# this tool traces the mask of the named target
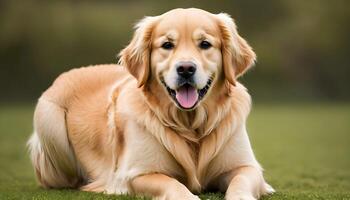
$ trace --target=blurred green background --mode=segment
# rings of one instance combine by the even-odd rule
[[[247,39],[258,55],[257,66],[240,80],[247,85],[255,101],[350,101],[350,77],[349,55],[350,51],[350,1],[346,0],[328,1],[319,0],[297,1],[293,0],[273,1],[248,0],[234,1],[183,1],[179,0],[169,1],[154,0],[150,1],[58,1],[6,0],[0,2],[0,78],[1,102],[14,101],[33,101],[46,89],[58,74],[71,68],[93,64],[108,63],[115,63],[117,53],[128,44],[133,32],[132,27],[137,20],[147,15],[158,15],[171,9],[179,7],[198,7],[214,13],[225,12],[230,14],[236,21],[241,35]]]
[[[325,0],[277,0],[263,1],[259,0],[193,1],[178,0],[168,1],[155,0],[147,1],[102,1],[4,0],[0,1],[0,199],[134,199],[126,197],[107,196],[67,190],[45,190],[38,187],[24,144],[32,131],[32,117],[35,101],[60,73],[76,67],[105,63],[116,63],[116,55],[130,41],[133,31],[133,24],[143,17],[149,15],[159,15],[171,9],[181,7],[198,7],[214,13],[226,12],[235,19],[241,35],[248,40],[258,56],[257,66],[240,79],[248,88],[255,104],[248,122],[248,129],[256,156],[266,170],[265,175],[267,179],[277,190],[277,194],[263,199],[350,199],[350,89],[350,68],[349,64],[350,46],[350,1],[346,0],[329,1]],[[201,199],[224,199],[222,194],[203,194]]]

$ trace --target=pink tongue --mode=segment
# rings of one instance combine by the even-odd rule
[[[194,106],[198,99],[198,94],[195,88],[191,86],[183,86],[179,88],[176,93],[176,98],[180,105],[184,108],[190,108]]]

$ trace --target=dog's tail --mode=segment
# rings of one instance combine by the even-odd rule
[[[78,187],[83,180],[82,172],[79,167],[72,148],[68,139],[65,115],[65,110],[56,104],[41,97],[35,110],[34,117],[34,132],[29,140],[27,144],[29,148],[31,160],[36,173],[37,178],[41,185],[46,188],[73,188]]]

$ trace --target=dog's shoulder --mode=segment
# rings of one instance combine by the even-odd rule
[[[230,91],[230,96],[232,96],[231,101],[232,105],[231,109],[235,112],[236,112],[236,117],[237,115],[240,117],[244,120],[246,119],[251,109],[252,101],[250,94],[248,92],[247,88],[242,84],[238,82],[237,81],[235,86],[231,86]]]

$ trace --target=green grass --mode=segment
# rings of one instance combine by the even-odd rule
[[[268,181],[278,191],[274,195],[262,198],[266,200],[283,199],[350,199],[350,104],[337,105],[333,104],[294,104],[292,105],[258,105],[254,107],[248,122],[248,129],[254,150],[258,159],[265,169],[265,176]],[[25,143],[31,132],[32,127],[31,123],[33,107],[29,106],[0,106],[0,199],[135,199],[127,196],[120,197],[69,190],[45,190],[38,187],[29,160],[26,150]],[[201,199],[223,199],[223,194],[207,194],[201,195]]]

